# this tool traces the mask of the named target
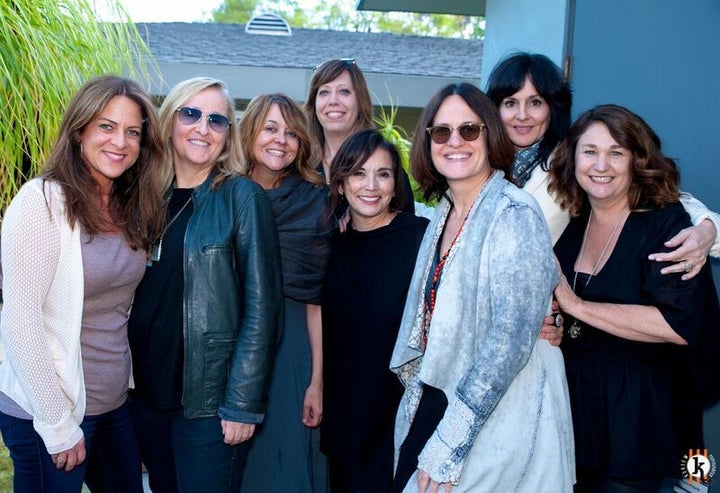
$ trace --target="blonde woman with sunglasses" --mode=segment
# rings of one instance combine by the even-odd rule
[[[129,325],[129,336],[136,388],[130,406],[143,460],[148,469],[150,486],[154,492],[239,492],[249,441],[265,414],[267,386],[282,316],[283,300],[278,239],[271,204],[262,188],[244,176],[245,164],[234,119],[234,104],[221,81],[204,77],[182,81],[171,90],[159,110],[161,132],[172,158],[166,163],[167,213],[162,235],[152,249],[145,275],[137,290]]]

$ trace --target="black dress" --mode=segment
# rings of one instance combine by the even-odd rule
[[[341,493],[345,491],[381,493],[388,490],[392,481],[394,420],[403,387],[388,367],[396,339],[419,246],[428,223],[427,219],[400,212],[389,225],[371,231],[359,232],[349,228],[347,232],[335,236],[323,294],[324,414],[321,430],[321,449],[329,458],[332,493]]]
[[[620,234],[615,248],[602,269],[593,277],[581,274],[577,277],[576,291],[583,300],[612,303],[656,306],[672,329],[688,342],[689,346],[631,341],[608,334],[582,322],[580,335],[575,338],[566,333],[561,346],[565,359],[574,427],[579,484],[584,472],[623,480],[645,480],[679,476],[682,457],[691,448],[702,448],[702,407],[690,384],[693,378],[690,356],[696,346],[702,330],[707,290],[716,293],[708,264],[694,280],[682,282],[680,274],[661,275],[659,270],[668,264],[648,260],[648,254],[668,250],[662,243],[690,224],[689,218],[680,204],[675,203],[658,210],[631,213]],[[572,220],[556,244],[555,251],[566,277],[573,283],[575,264],[588,220],[588,212]],[[566,316],[565,328],[571,327],[575,319]]]
[[[284,323],[273,366],[268,393],[268,402],[263,423],[258,426],[252,440],[243,476],[242,491],[272,493],[322,493],[327,491],[327,464],[319,449],[319,432],[317,428],[310,428],[301,423],[305,393],[312,375],[312,357],[307,327],[306,304],[319,305],[323,281],[330,250],[331,230],[329,229],[326,186],[319,187],[303,180],[296,172],[284,177],[278,188],[266,191],[271,201],[279,236],[284,288]]]

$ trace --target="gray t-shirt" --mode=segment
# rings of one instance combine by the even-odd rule
[[[81,351],[86,394],[86,415],[97,415],[114,410],[125,402],[130,378],[131,366],[130,353],[127,338],[127,321],[135,290],[144,273],[146,264],[146,252],[141,249],[132,251],[121,233],[103,233],[94,235],[91,242],[83,230],[81,234],[81,242],[84,276],[84,304],[81,337]]]

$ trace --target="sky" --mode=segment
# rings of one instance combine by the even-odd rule
[[[209,20],[211,11],[223,3],[224,0],[120,0],[134,22],[200,22]],[[312,0],[300,0],[300,5],[304,7],[309,7],[316,3]]]
[[[130,15],[131,19],[135,22],[186,22],[205,21],[209,20],[211,11],[223,3],[223,0],[205,0],[201,1],[193,0],[120,0]]]

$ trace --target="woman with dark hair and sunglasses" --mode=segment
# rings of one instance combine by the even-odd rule
[[[85,481],[92,491],[110,491],[102,487],[110,484],[119,491],[142,493],[141,460],[126,401],[131,365],[127,339],[128,314],[136,287],[142,278],[149,249],[162,227],[163,209],[158,173],[165,155],[153,103],[137,82],[111,75],[88,80],[72,98],[63,117],[56,142],[40,176],[27,182],[13,199],[4,216],[2,226],[3,307],[1,331],[4,354],[0,370],[0,429],[13,461],[13,492],[26,493],[45,491],[79,493]]]
[[[286,94],[275,93],[258,96],[248,104],[240,124],[241,143],[248,166],[248,176],[264,188],[271,201],[279,236],[282,263],[285,313],[284,324],[271,376],[266,416],[251,444],[242,491],[274,493],[320,493],[327,490],[327,462],[319,450],[319,424],[323,416],[322,333],[320,298],[329,254],[332,222],[328,220],[327,197],[328,191],[321,176],[316,172],[311,159],[311,144],[304,110]]]
[[[282,319],[283,297],[278,237],[271,205],[262,187],[242,176],[246,170],[238,133],[233,131],[235,107],[221,80],[201,77],[180,82],[169,92],[159,111],[162,137],[171,154],[165,166],[164,184],[167,188],[167,214],[162,235],[153,248],[145,275],[137,290],[129,323],[129,336],[136,387],[131,400],[131,410],[143,460],[153,492],[239,492],[250,439],[265,413],[267,387]]]
[[[493,70],[488,78],[487,95],[498,107],[506,130],[516,150],[512,173],[517,185],[532,194],[539,203],[550,228],[553,242],[557,240],[569,221],[569,214],[559,206],[554,195],[548,192],[550,158],[560,140],[564,138],[570,125],[572,97],[571,89],[564,79],[562,72],[550,59],[541,54],[517,53],[500,61]],[[664,274],[684,272],[684,279],[690,279],[699,273],[710,252],[715,256],[720,255],[720,216],[709,210],[700,202],[689,194],[682,194],[680,200],[688,211],[694,225],[684,229],[667,242],[667,246],[675,250],[654,254],[654,260],[676,262],[665,267]]]
[[[347,231],[335,234],[322,300],[324,375],[324,416],[321,425],[321,447],[328,458],[331,492],[336,493],[364,492],[383,493],[389,491],[393,475],[393,439],[394,419],[402,389],[396,377],[388,368],[419,244],[428,220],[398,210],[405,192],[401,180],[401,162],[396,148],[375,129],[367,129],[354,134],[344,142],[332,162],[330,192],[332,208],[343,201],[351,211]]]
[[[424,109],[415,132],[411,154],[413,173],[426,199],[438,199],[437,210],[420,247],[391,364],[406,388],[397,415],[395,441],[398,456],[393,492],[571,492],[574,466],[572,427],[561,351],[537,336],[558,278],[549,232],[536,201],[508,181],[515,153],[493,102],[471,83],[451,84],[438,91]]]
[[[327,183],[330,183],[330,164],[341,145],[348,137],[360,130],[374,128],[373,109],[370,92],[363,73],[353,58],[330,59],[316,67],[311,80],[305,105],[305,110],[308,116],[311,136],[313,140],[313,153],[321,158],[318,168],[325,177]],[[401,168],[400,177],[402,186],[406,189],[405,198],[400,207],[404,212],[415,213],[411,184],[405,170]]]

